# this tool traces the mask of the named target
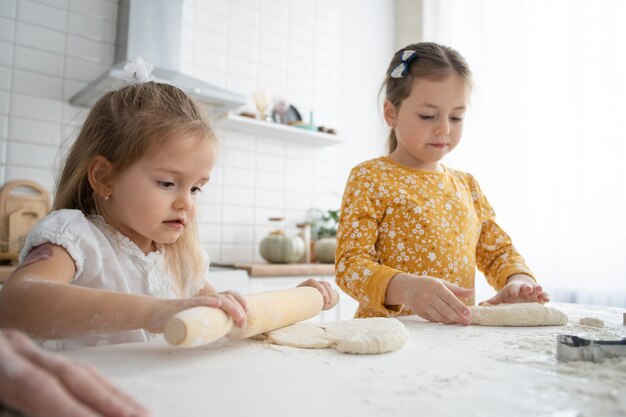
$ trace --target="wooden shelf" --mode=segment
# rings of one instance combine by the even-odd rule
[[[243,263],[227,264],[213,263],[214,266],[238,269],[242,269],[246,271],[250,278],[256,277],[279,276],[335,276],[335,264],[309,263],[279,264],[261,263]]]
[[[284,140],[291,142],[323,147],[343,143],[343,141],[335,135],[303,129],[291,126],[259,120],[228,113],[227,115],[216,120],[216,127],[261,136]]]

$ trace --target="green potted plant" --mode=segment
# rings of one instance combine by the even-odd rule
[[[335,259],[336,240],[337,226],[338,226],[340,210],[328,210],[324,212],[317,210],[309,222],[311,226],[311,234],[315,242],[313,251],[317,261],[323,263],[334,263]]]

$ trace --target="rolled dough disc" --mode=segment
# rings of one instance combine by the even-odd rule
[[[299,323],[266,333],[265,337],[270,343],[301,348],[334,348],[341,353],[364,354],[376,354],[388,352],[402,347],[408,339],[408,333],[404,325],[398,320],[391,318],[363,318],[327,323]]]
[[[547,326],[564,325],[568,323],[568,317],[561,311],[553,307],[537,303],[516,303],[514,304],[501,304],[495,305],[485,304],[477,306],[470,306],[472,325],[491,326]]]

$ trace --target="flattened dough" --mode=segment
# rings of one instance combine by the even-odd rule
[[[265,336],[267,341],[276,344],[302,348],[334,348],[341,353],[364,354],[376,354],[388,352],[399,348],[405,344],[408,338],[408,333],[404,325],[398,320],[391,318],[363,318],[327,323],[299,323],[266,333]]]
[[[546,326],[565,325],[568,321],[568,317],[561,311],[553,307],[544,305],[537,303],[517,303],[513,304],[501,304],[495,305],[485,304],[477,306],[470,306],[472,325],[491,326]]]

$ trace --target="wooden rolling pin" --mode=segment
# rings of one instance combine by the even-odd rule
[[[322,294],[316,289],[311,287],[298,287],[289,289],[258,293],[245,296],[249,309],[247,320],[247,328],[243,330],[236,326],[228,315],[218,308],[206,307],[195,307],[178,313],[168,320],[164,329],[165,338],[170,344],[178,346],[197,346],[210,343],[224,336],[241,339],[253,336],[299,322],[313,317],[320,313],[324,303]],[[331,307],[336,304],[339,296],[337,292],[333,290]]]

